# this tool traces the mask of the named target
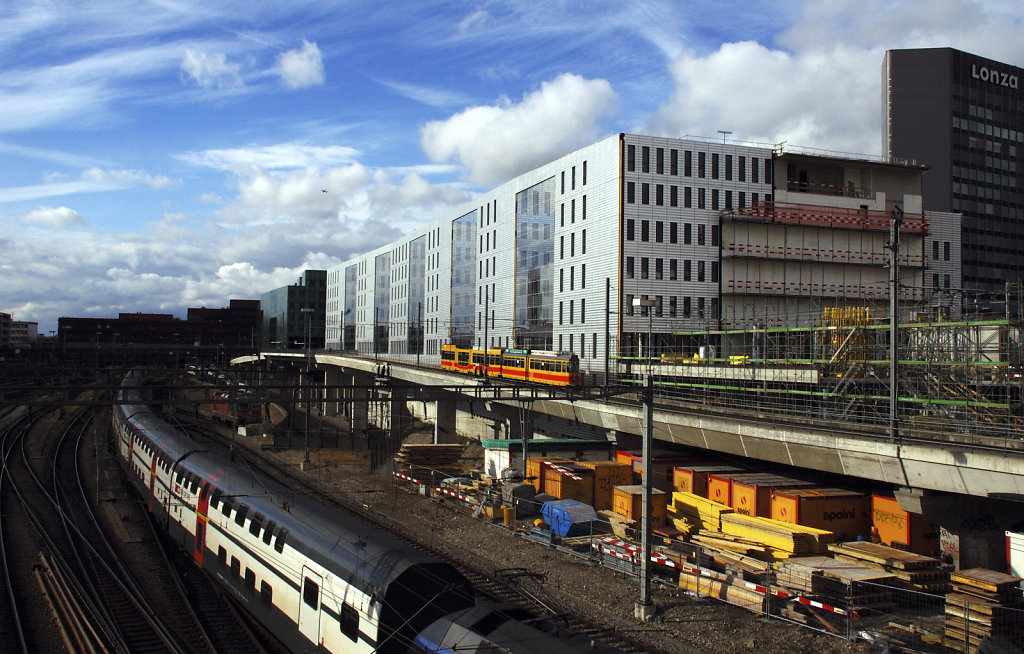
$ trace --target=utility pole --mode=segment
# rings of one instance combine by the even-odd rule
[[[311,313],[315,310],[310,307],[304,307],[299,310],[305,316],[306,338],[306,355],[305,378],[304,380],[307,387],[310,383],[311,371],[311,354],[310,350],[311,342]],[[304,393],[305,399],[304,458],[300,467],[303,471],[310,468],[311,464],[309,456],[309,433],[310,395],[308,387]],[[302,384],[300,381],[300,394],[302,390]]]
[[[890,250],[889,292],[890,298],[890,408],[890,438],[892,442],[899,442],[898,379],[898,341],[899,331],[898,327],[899,291],[899,231],[903,221],[904,211],[898,206],[894,206],[891,213],[890,236],[890,241],[886,248]]]
[[[633,307],[646,308],[648,316],[647,353],[647,363],[643,396],[643,439],[642,462],[643,469],[642,480],[643,496],[642,500],[641,575],[642,579],[640,599],[635,606],[635,618],[646,622],[653,618],[655,610],[651,597],[651,570],[650,566],[651,550],[652,496],[651,486],[653,435],[653,399],[652,333],[653,313],[657,301],[649,299],[633,298]]]

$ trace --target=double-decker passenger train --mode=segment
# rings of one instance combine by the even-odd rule
[[[247,467],[210,452],[165,421],[142,401],[140,373],[131,373],[122,383],[112,421],[121,463],[158,525],[263,625],[293,652],[373,653],[510,652],[593,652],[591,639],[564,629],[553,621],[525,616],[520,609],[479,599],[463,575],[448,564],[355,518],[330,510]],[[599,646],[596,651],[611,652],[611,647]]]
[[[461,348],[451,344],[444,344],[441,348],[441,367],[445,370],[480,376],[501,378],[560,386],[579,386],[581,382],[579,360],[576,354],[550,351],[522,349],[492,348],[486,351],[470,348]]]

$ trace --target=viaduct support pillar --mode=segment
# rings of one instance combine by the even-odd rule
[[[457,401],[453,395],[451,398],[440,399],[435,402],[436,410],[434,440],[434,444],[451,444],[457,442],[456,431]]]

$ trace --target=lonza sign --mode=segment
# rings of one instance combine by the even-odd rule
[[[983,66],[972,64],[971,69],[971,74],[973,78],[988,82],[1013,89],[1019,89],[1019,79],[1017,75],[1013,75]]]

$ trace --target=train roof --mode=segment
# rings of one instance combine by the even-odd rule
[[[259,513],[268,521],[273,520],[277,526],[288,530],[287,546],[320,563],[331,573],[359,587],[366,594],[383,596],[390,584],[411,566],[444,563],[434,557],[354,517],[328,510],[322,504],[224,457],[204,450],[201,444],[172,427],[146,405],[120,405],[124,416],[152,437],[154,445],[164,451],[166,464],[191,473],[210,483],[236,505],[244,504],[249,507],[250,514]],[[452,567],[451,572],[461,577]]]

